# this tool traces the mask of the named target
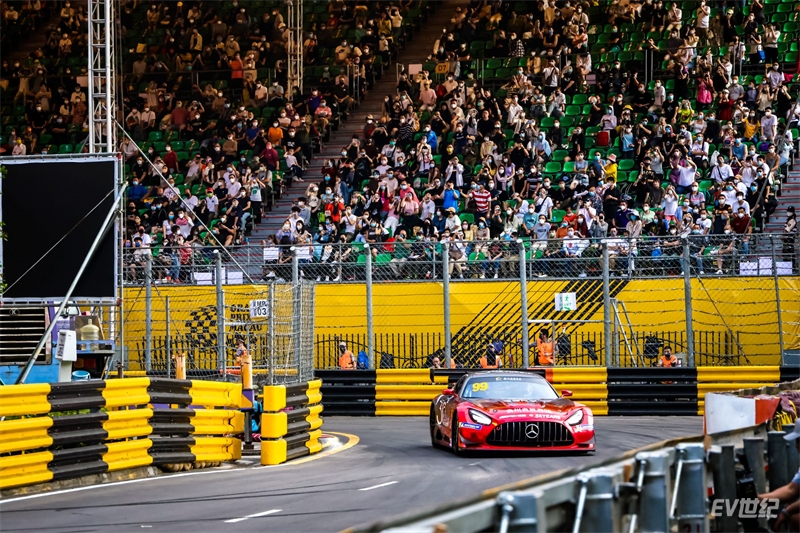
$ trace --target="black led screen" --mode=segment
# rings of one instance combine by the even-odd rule
[[[11,164],[6,160],[0,160],[7,172],[1,186],[0,202],[6,238],[2,245],[2,262],[4,281],[7,287],[4,297],[40,299],[61,297],[66,293],[98,232],[113,202],[116,164],[113,160],[91,160],[29,161]],[[115,234],[113,226],[105,235],[75,290],[73,298],[108,298],[116,296],[114,288],[115,262]]]

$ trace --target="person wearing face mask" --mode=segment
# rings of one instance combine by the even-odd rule
[[[751,110],[747,112],[743,121],[743,128],[744,126],[742,137],[747,141],[753,142],[756,140],[755,138],[759,130],[760,125],[756,117],[756,114],[754,110]]]
[[[742,250],[745,255],[749,255],[750,236],[752,232],[751,218],[749,214],[749,207],[745,202],[745,206],[734,206],[735,214],[730,221],[730,226],[734,234],[738,236],[738,239],[742,246]]]
[[[775,141],[777,134],[778,117],[772,112],[772,107],[767,107],[760,121],[760,131],[759,140],[771,143]]]

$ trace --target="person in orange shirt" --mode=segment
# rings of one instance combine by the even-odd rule
[[[341,353],[339,357],[339,368],[343,370],[352,370],[356,368],[356,361],[354,356],[352,352],[348,350],[345,342],[340,342],[339,347]]]
[[[487,352],[485,356],[481,357],[480,362],[481,368],[488,369],[496,369],[502,366],[503,344],[501,341],[496,341],[489,344],[487,348]]]
[[[547,330],[548,329],[542,329],[536,342],[538,357],[538,364],[541,366],[552,366],[554,363],[553,354],[554,356],[554,343]]]
[[[678,366],[678,360],[676,356],[672,354],[671,349],[668,345],[663,348],[663,353],[661,358],[658,364],[661,367],[673,367]]]
[[[445,364],[441,362],[440,356],[433,356],[431,363],[431,367],[435,369],[445,369]],[[450,369],[457,369],[455,358],[451,356]]]

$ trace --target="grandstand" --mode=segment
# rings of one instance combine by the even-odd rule
[[[700,2],[561,1],[555,2],[303,1],[303,91],[288,92],[286,4],[278,1],[198,2],[126,2],[119,3],[118,114],[132,140],[121,142],[128,187],[126,237],[129,282],[140,281],[144,253],[158,256],[162,281],[190,281],[187,265],[210,263],[210,247],[224,245],[231,261],[251,257],[247,245],[270,248],[268,262],[281,263],[289,245],[310,245],[308,262],[363,262],[362,245],[370,242],[380,263],[420,256],[435,261],[446,238],[460,251],[451,257],[485,266],[468,271],[471,277],[514,275],[490,264],[491,257],[510,257],[509,242],[522,237],[532,259],[579,256],[600,238],[656,239],[674,234],[698,239],[698,251],[723,249],[732,237],[743,256],[776,245],[798,272],[797,227],[792,208],[800,203],[800,173],[795,165],[800,115],[798,72],[800,4],[793,1]],[[35,0],[2,3],[1,155],[70,154],[87,150],[86,3]],[[250,276],[274,275],[274,268],[257,269]],[[777,241],[754,238],[759,233],[782,235]],[[406,277],[402,270],[391,270],[388,277]]]

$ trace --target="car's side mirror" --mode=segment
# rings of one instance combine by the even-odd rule
[[[444,389],[442,393],[445,396],[454,396],[455,394],[454,390],[449,388],[448,389]]]
[[[569,390],[562,390],[561,393],[562,397],[569,397],[573,396],[573,392]]]

